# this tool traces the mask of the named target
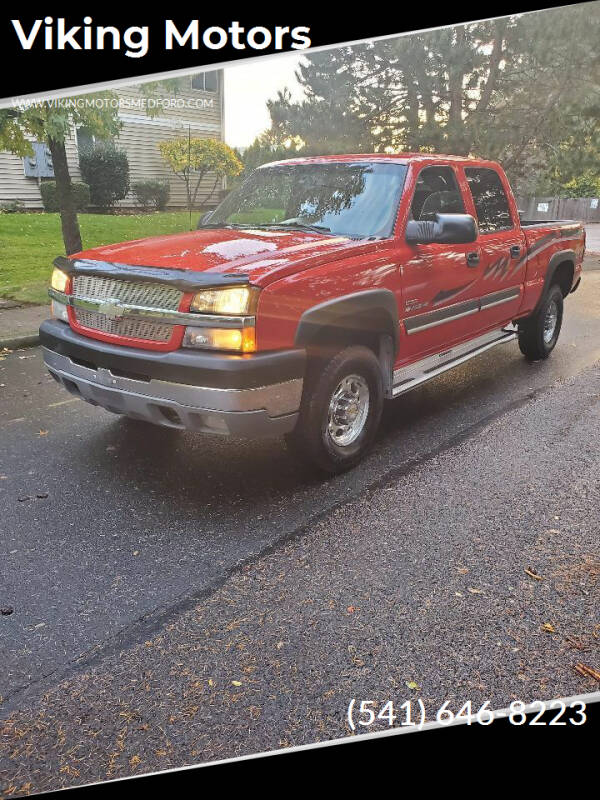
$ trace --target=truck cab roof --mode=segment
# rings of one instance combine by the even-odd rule
[[[264,164],[259,168],[269,167],[277,165],[312,164],[332,162],[338,163],[342,162],[353,163],[363,162],[396,163],[406,166],[411,163],[425,164],[446,163],[463,163],[472,166],[486,166],[498,169],[499,165],[497,162],[468,156],[462,156],[416,152],[406,152],[404,153],[385,153],[329,155],[299,157],[275,161]]]

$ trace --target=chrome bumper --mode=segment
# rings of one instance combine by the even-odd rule
[[[244,389],[226,389],[196,386],[154,379],[145,381],[119,375],[104,367],[90,368],[75,362],[68,357],[43,346],[42,350],[45,363],[52,376],[71,393],[92,404],[100,406],[111,412],[145,420],[162,426],[208,433],[253,437],[282,434],[293,430],[297,419],[302,392],[303,380],[298,378],[266,386]]]

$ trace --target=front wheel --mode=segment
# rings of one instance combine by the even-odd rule
[[[383,404],[383,382],[379,361],[371,350],[362,346],[352,346],[340,351],[324,365],[316,362],[310,366],[306,377],[298,423],[292,433],[286,436],[286,443],[294,453],[326,472],[333,474],[345,471],[356,465],[365,455],[373,443],[381,416]]]
[[[523,354],[530,360],[546,359],[555,347],[560,333],[563,315],[563,295],[559,286],[553,285],[549,290],[535,314],[519,323],[519,346]]]

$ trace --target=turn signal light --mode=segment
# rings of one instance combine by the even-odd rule
[[[255,327],[248,327],[231,329],[225,328],[187,327],[185,332],[183,342],[184,347],[230,351],[246,353],[255,352],[256,348]]]

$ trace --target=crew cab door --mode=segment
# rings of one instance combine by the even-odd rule
[[[526,244],[525,237],[521,230],[516,207],[508,186],[499,172],[490,167],[464,167],[464,173],[469,189],[467,200],[468,209],[475,217],[479,225],[478,249],[480,253],[481,269],[477,292],[480,298],[481,309],[478,322],[478,329],[483,330],[501,326],[511,321],[520,307],[526,266]]]
[[[401,314],[406,335],[400,354],[403,362],[440,351],[453,344],[471,338],[478,323],[479,299],[478,287],[483,268],[478,242],[466,244],[418,244],[410,246],[410,256],[402,266],[402,280],[403,296]],[[465,196],[468,191],[464,178],[450,164],[421,167],[414,186],[409,218],[421,221],[434,220],[436,213],[470,213],[465,204]]]

